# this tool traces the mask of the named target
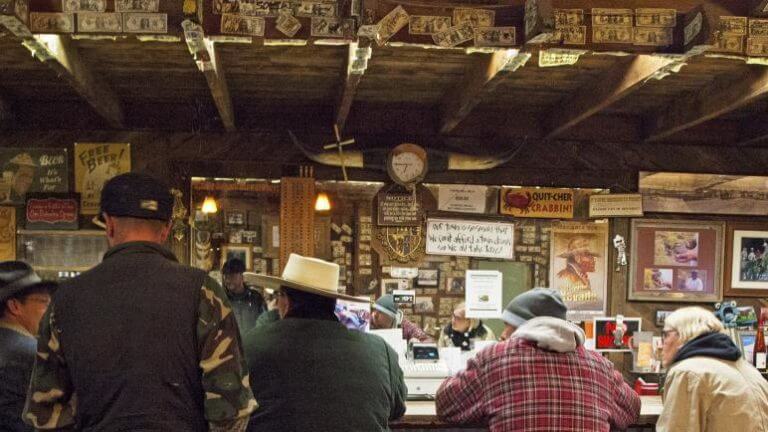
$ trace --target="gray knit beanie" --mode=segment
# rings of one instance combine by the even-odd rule
[[[548,288],[534,288],[517,296],[511,301],[505,309],[501,318],[504,322],[515,327],[519,327],[527,321],[535,317],[546,316],[566,319],[566,314],[567,308],[558,291]]]
[[[378,299],[373,306],[374,309],[379,311],[393,318],[396,318],[398,310],[398,308],[394,301],[394,296],[391,294],[385,294]]]

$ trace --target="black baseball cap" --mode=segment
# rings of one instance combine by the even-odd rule
[[[138,173],[126,173],[114,177],[107,182],[102,189],[100,205],[100,215],[104,213],[114,217],[129,217],[167,221],[171,219],[173,207],[173,197],[167,185],[150,175]]]

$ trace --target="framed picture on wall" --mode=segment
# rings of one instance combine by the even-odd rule
[[[716,302],[722,299],[722,279],[724,236],[724,223],[711,221],[634,219],[631,225],[631,257],[628,299],[632,300],[682,302]]]
[[[768,224],[744,223],[728,223],[726,233],[726,248],[724,290],[725,297],[768,297]]]
[[[252,245],[248,244],[233,244],[225,244],[221,246],[221,262],[222,266],[228,259],[237,258],[243,261],[246,267],[246,271],[252,271],[253,267],[252,250]]]
[[[418,272],[417,285],[421,287],[437,287],[439,282],[439,269],[419,269]]]
[[[246,217],[245,211],[241,210],[229,210],[225,212],[226,216],[226,224],[229,226],[241,226],[245,225]]]

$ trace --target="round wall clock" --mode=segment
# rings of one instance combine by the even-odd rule
[[[416,184],[423,180],[426,175],[428,167],[427,153],[423,148],[417,145],[409,143],[403,143],[394,148],[389,154],[387,160],[387,170],[390,177],[395,183],[404,186],[411,186]]]

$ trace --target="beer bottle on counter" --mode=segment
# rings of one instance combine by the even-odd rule
[[[765,336],[764,331],[763,321],[762,316],[758,323],[757,330],[756,342],[754,350],[754,365],[757,369],[761,371],[765,371],[767,367],[767,360],[768,352],[766,348]]]

